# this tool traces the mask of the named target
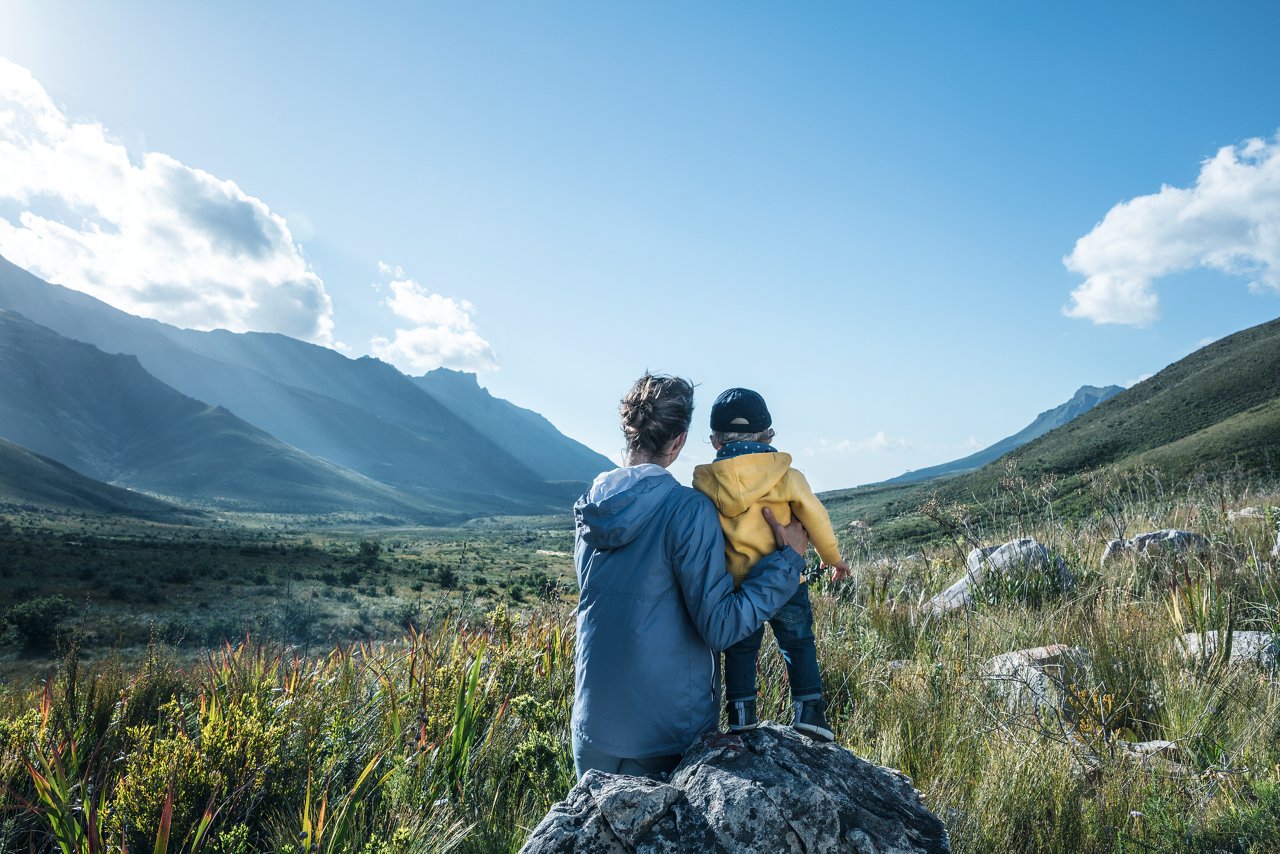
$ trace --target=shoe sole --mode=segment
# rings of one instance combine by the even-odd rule
[[[828,742],[834,741],[834,732],[819,726],[811,724],[794,724],[792,728],[798,731],[817,741]]]
[[[740,732],[749,731],[758,728],[759,722],[747,725],[729,725],[729,730],[732,732]]]

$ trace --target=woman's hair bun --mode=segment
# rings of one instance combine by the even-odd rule
[[[628,451],[652,455],[662,452],[671,441],[689,428],[693,410],[693,385],[680,377],[647,373],[636,381],[620,403],[620,414]]]

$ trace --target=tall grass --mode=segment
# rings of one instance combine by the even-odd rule
[[[1280,690],[1276,673],[1216,656],[1189,660],[1180,641],[1185,632],[1280,630],[1280,582],[1270,557],[1276,516],[1229,521],[1228,511],[1246,502],[1274,508],[1278,494],[1210,481],[1174,492],[1157,479],[1099,487],[1096,513],[1080,522],[1057,518],[1039,488],[1013,478],[991,501],[1008,507],[932,508],[954,523],[935,546],[914,554],[879,554],[851,541],[856,583],[815,585],[815,627],[830,716],[838,741],[864,757],[906,771],[950,829],[957,852],[1280,851]],[[516,621],[501,607],[482,620],[447,616],[392,643],[340,647],[317,659],[249,640],[214,651],[199,667],[179,668],[159,644],[137,665],[81,666],[73,646],[58,674],[37,691],[0,694],[0,850],[57,851],[357,852],[512,851],[573,782],[567,730],[572,688],[572,615],[548,610]],[[926,616],[919,604],[959,576],[970,543],[993,544],[1033,536],[1067,563],[1078,583],[1068,592],[993,587],[975,608],[946,617]],[[1012,703],[984,673],[984,663],[1003,652],[1054,642],[1084,649],[1092,665],[1066,685],[1060,709]],[[1098,563],[1106,539],[1172,525],[1205,533],[1214,545],[1205,555]],[[760,661],[761,716],[789,722],[790,704],[782,658],[767,650]],[[1131,743],[1160,739],[1173,743],[1153,756],[1134,756]]]

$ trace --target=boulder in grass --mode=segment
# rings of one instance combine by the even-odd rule
[[[1238,510],[1232,510],[1228,511],[1228,521],[1233,522],[1242,520],[1259,519],[1265,518],[1265,513],[1261,508],[1249,506]]]
[[[1280,661],[1280,638],[1270,632],[1258,631],[1234,631],[1231,636],[1231,646],[1227,659],[1231,665],[1255,664],[1266,669],[1274,669]],[[1213,630],[1202,633],[1187,633],[1182,636],[1180,645],[1187,659],[1205,661],[1223,655],[1222,646],[1226,641],[1225,633]]]
[[[1211,542],[1202,534],[1174,529],[1163,529],[1141,534],[1131,539],[1117,539],[1109,541],[1102,556],[1101,562],[1103,566],[1117,557],[1137,557],[1144,558],[1173,557],[1185,555],[1203,556],[1208,554]]]
[[[1042,574],[1056,590],[1066,590],[1074,586],[1074,578],[1061,558],[1052,558],[1047,548],[1033,539],[1028,538],[1008,542],[1002,545],[975,548],[968,554],[966,574],[924,605],[926,613],[941,615],[971,605],[978,587],[1006,577],[1034,573]]]
[[[1011,709],[1027,708],[1042,712],[1066,713],[1070,717],[1069,697],[1072,686],[1086,684],[1091,661],[1090,653],[1082,648],[1059,644],[1052,644],[1047,646],[1018,650],[993,657],[984,664],[981,672],[994,686],[998,694],[1004,698]]]
[[[924,806],[920,795],[903,774],[866,762],[841,746],[814,742],[790,729],[767,722],[746,733],[708,735],[693,744],[667,782],[591,771],[539,823],[522,849],[522,854],[623,852],[737,854],[792,852],[875,852],[898,854],[951,851],[944,824]]]

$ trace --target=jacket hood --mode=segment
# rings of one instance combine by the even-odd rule
[[[579,498],[574,507],[575,522],[578,533],[586,543],[599,550],[617,549],[636,539],[673,489],[678,485],[675,479],[664,469],[653,464],[615,469],[597,476],[588,493]]]
[[[695,468],[693,480],[694,488],[710,497],[720,513],[727,518],[739,516],[770,491],[784,478],[792,463],[792,457],[784,452],[746,454],[717,461],[711,464],[701,465]]]

